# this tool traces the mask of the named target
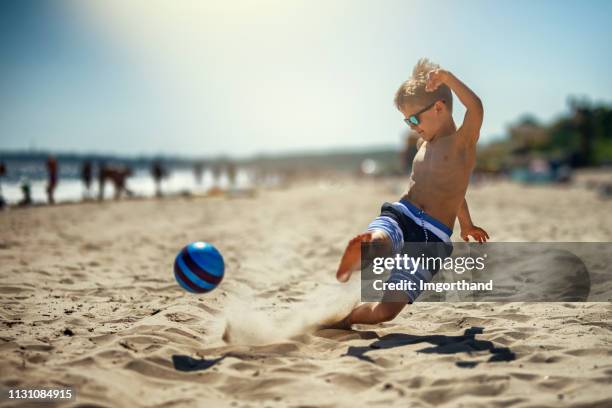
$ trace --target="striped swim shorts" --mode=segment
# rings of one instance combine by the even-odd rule
[[[408,243],[426,243],[425,247],[433,248],[436,256],[450,256],[453,248],[450,238],[452,231],[449,227],[423,211],[405,199],[396,202],[382,204],[380,215],[368,225],[367,231],[383,231],[389,236],[392,246],[393,255],[403,253],[416,257],[423,254],[411,254],[410,250],[415,248],[403,244]],[[414,290],[405,290],[408,303],[413,303],[420,294],[421,281],[430,282],[438,271],[437,269],[427,269],[420,267],[415,269],[408,268],[402,269],[394,268],[387,282],[396,283],[403,281],[409,281],[414,282]],[[439,253],[442,247],[442,254]],[[434,256],[431,252],[429,256]]]

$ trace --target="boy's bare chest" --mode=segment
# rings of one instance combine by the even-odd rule
[[[443,177],[447,180],[457,178],[455,177],[463,178],[473,170],[475,155],[470,153],[468,149],[457,146],[451,143],[443,143],[436,145],[430,145],[426,144],[421,147],[415,156],[413,163],[413,178],[420,178]]]

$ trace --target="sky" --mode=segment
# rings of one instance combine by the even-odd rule
[[[44,1],[0,1],[0,150],[39,149],[66,152],[91,152],[133,155],[236,156],[306,150],[351,149],[399,145],[407,129],[393,103],[394,93],[420,57],[428,57],[456,75],[481,97],[486,111],[480,139],[484,143],[504,135],[508,125],[527,113],[547,122],[568,111],[568,96],[586,97],[595,102],[612,103],[612,1],[424,1],[264,0],[252,1],[70,0]],[[461,123],[464,110],[455,102],[455,120]]]

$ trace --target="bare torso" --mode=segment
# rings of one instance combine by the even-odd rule
[[[407,190],[403,197],[433,217],[452,229],[454,225],[458,210],[463,202],[476,157],[475,144],[466,143],[460,139],[462,135],[455,133],[449,136],[440,138],[432,142],[423,142],[414,158],[412,172]]]

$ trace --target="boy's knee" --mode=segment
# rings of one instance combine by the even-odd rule
[[[389,242],[390,242],[390,238],[388,234],[385,231],[381,230],[376,230],[372,231],[372,242],[382,243]]]
[[[387,233],[381,230],[377,230],[372,232],[371,239],[368,243],[366,248],[368,252],[364,255],[368,258],[373,259],[377,257],[384,257],[389,256],[392,252],[392,244],[390,239]]]

